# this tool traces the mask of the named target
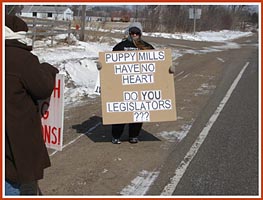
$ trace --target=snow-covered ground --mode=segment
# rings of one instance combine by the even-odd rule
[[[72,34],[70,45],[64,42],[67,35],[60,35],[55,38],[52,48],[51,45],[51,40],[48,38],[35,42],[33,53],[38,56],[41,62],[47,62],[53,65],[59,69],[60,73],[65,75],[65,80],[66,84],[65,91],[65,106],[76,103],[79,103],[87,97],[93,98],[97,95],[94,91],[98,75],[98,71],[96,65],[96,61],[98,58],[99,52],[108,51],[112,51],[113,45],[106,43],[84,42],[78,41]],[[179,33],[172,34],[162,33],[142,33],[146,36],[161,37],[186,40],[203,41],[223,42],[226,44],[222,46],[216,46],[203,50],[187,50],[183,52],[184,53],[196,54],[201,53],[207,53],[215,51],[220,51],[226,48],[240,48],[234,43],[231,40],[242,37],[246,37],[252,34],[251,32],[242,32],[225,30],[218,32],[197,32],[194,36],[193,34]],[[173,51],[173,60],[183,55],[182,52]],[[116,45],[122,39],[112,39]]]

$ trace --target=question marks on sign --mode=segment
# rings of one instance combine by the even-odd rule
[[[134,122],[149,122],[150,120],[150,113],[148,112],[135,112],[133,113],[134,117]]]

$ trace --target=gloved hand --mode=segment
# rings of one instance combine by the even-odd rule
[[[98,71],[99,70],[103,69],[102,68],[102,64],[98,61],[95,62],[97,66]]]
[[[173,64],[171,67],[170,65],[169,72],[169,73],[174,74],[175,72],[175,66]]]

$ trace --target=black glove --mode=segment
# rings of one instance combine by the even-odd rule
[[[169,73],[174,74],[175,72],[175,66],[170,66],[169,71]]]
[[[100,70],[102,69],[102,64],[98,61],[96,61],[97,69]]]

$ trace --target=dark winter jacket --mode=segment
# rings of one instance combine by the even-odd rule
[[[26,183],[35,180],[43,179],[43,173],[44,169],[50,166],[49,156],[43,140],[40,114],[38,109],[37,100],[49,98],[55,85],[55,77],[58,70],[52,66],[46,63],[40,63],[37,57],[30,52],[31,48],[15,40],[5,40],[5,173],[6,179],[18,183]]]
[[[134,42],[129,39],[127,39],[117,44],[113,49],[113,51],[117,51],[130,50],[137,50],[150,49],[154,49],[153,46],[146,42],[142,40],[140,40],[140,44],[142,45],[138,46],[140,45],[135,45]]]

